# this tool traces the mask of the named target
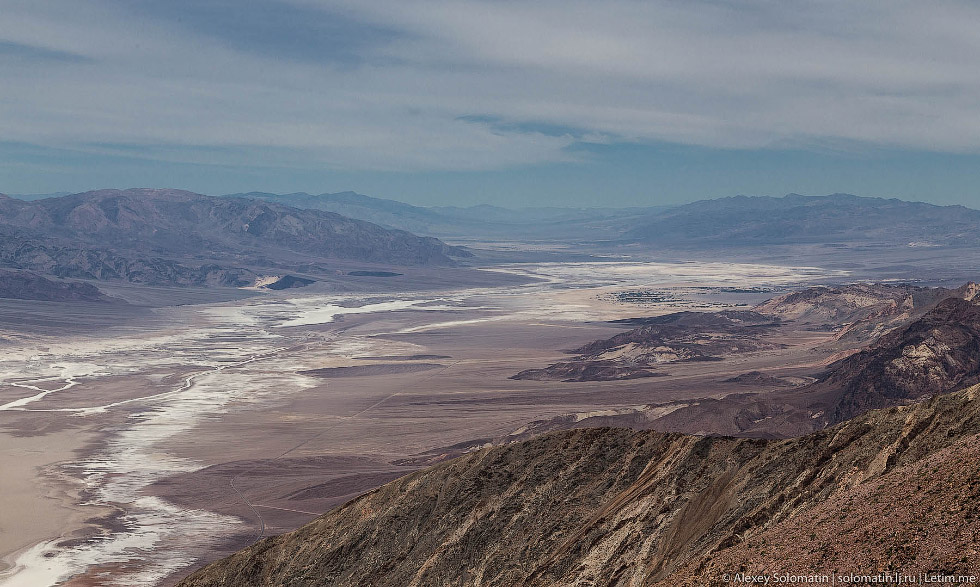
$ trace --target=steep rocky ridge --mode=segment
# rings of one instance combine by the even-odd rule
[[[780,545],[775,552],[797,553],[800,558],[781,561],[782,567],[814,565],[814,552],[850,572],[904,569],[911,563],[930,565],[908,571],[970,572],[980,563],[975,544],[980,497],[972,480],[980,478],[977,461],[968,459],[980,441],[980,388],[975,386],[913,405],[874,411],[828,429],[790,440],[740,439],[603,428],[564,431],[505,446],[485,449],[399,479],[363,496],[293,532],[267,539],[185,578],[181,586],[228,585],[631,585],[722,584],[721,574],[753,569],[757,560],[771,560],[768,537]],[[847,514],[867,517],[872,506],[860,501],[870,494],[879,499],[872,505],[883,525],[912,526],[908,510],[926,502],[944,505],[930,512],[924,507],[911,544],[910,535],[892,534],[880,541],[861,526],[848,523]],[[778,531],[835,516],[842,534],[833,539],[813,533],[806,544]],[[929,497],[906,490],[897,480],[914,474]],[[953,463],[963,463],[955,478],[940,471]],[[852,549],[861,549],[861,558],[846,558]],[[846,567],[872,561],[876,568]],[[906,549],[893,548],[904,539]]]

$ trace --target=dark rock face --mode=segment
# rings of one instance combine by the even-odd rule
[[[750,311],[726,311],[712,313],[686,311],[650,318],[640,318],[621,321],[638,327],[603,340],[596,341],[572,351],[579,354],[573,360],[556,363],[543,369],[526,370],[514,375],[513,379],[577,381],[598,381],[656,376],[660,374],[649,369],[657,365],[682,361],[721,360],[722,356],[778,348],[779,344],[766,340],[766,336],[780,325],[780,319]]]
[[[774,376],[758,371],[752,371],[724,380],[726,382],[752,386],[765,386],[786,387],[793,386],[793,383],[784,378]]]
[[[876,411],[837,426],[793,440],[734,439],[601,428],[560,432],[501,447],[480,450],[455,460],[408,475],[352,501],[294,532],[266,539],[226,559],[203,568],[180,583],[183,587],[214,585],[597,585],[722,585],[721,574],[742,570],[717,563],[742,564],[770,560],[781,569],[811,566],[855,556],[875,568],[892,568],[913,557],[922,568],[942,568],[944,572],[967,572],[980,564],[972,537],[980,527],[980,496],[973,481],[980,478],[980,438],[980,388],[973,387],[919,404]],[[831,537],[773,533],[775,529],[803,528],[812,520],[846,521],[841,510],[860,519],[888,520],[898,531],[874,537],[842,522],[843,533]],[[916,491],[907,491],[909,475],[915,473],[936,508],[919,508],[920,517],[905,515],[924,498]],[[956,465],[957,475],[920,474]],[[798,559],[778,559],[768,547],[775,544],[775,552],[798,553]],[[916,539],[901,549],[899,543],[911,535]],[[758,559],[739,558],[746,552],[754,552]],[[961,531],[948,531],[952,519]]]
[[[633,379],[651,377],[665,376],[665,374],[656,372],[643,367],[637,367],[619,363],[614,361],[585,361],[581,362],[560,362],[543,369],[530,369],[522,371],[511,377],[511,379],[522,380],[547,380],[568,382],[605,381]]]
[[[688,359],[695,357],[736,352],[742,347],[755,347],[759,336],[766,333],[766,329],[779,326],[780,320],[751,311],[725,311],[710,313],[684,311],[663,316],[634,320],[642,326],[604,340],[594,342],[575,350],[584,355],[593,355],[631,343],[649,348],[666,347],[676,350],[679,358]]]
[[[26,271],[0,270],[0,298],[46,301],[76,301],[105,302],[111,300],[93,285],[88,283],[51,279]]]
[[[215,198],[178,190],[133,189],[129,190],[103,190],[30,202],[8,199],[0,200],[0,264],[57,275],[104,279],[121,279],[144,283],[244,285],[255,278],[248,265],[277,266],[340,259],[401,265],[453,265],[453,257],[468,256],[464,249],[448,246],[439,241],[318,210],[301,210],[269,202],[232,198]]]
[[[272,290],[280,290],[297,288],[306,286],[315,283],[315,280],[298,277],[290,275],[286,275],[272,283],[263,286],[264,288]]]

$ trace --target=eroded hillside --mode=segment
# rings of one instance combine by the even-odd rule
[[[980,500],[969,479],[978,477],[975,464],[927,481],[921,471],[937,473],[944,465],[963,462],[980,438],[980,389],[976,386],[922,403],[877,411],[811,435],[789,440],[737,439],[603,428],[557,432],[520,443],[480,451],[399,479],[355,500],[292,533],[270,538],[193,574],[180,585],[553,585],[557,584],[634,585],[717,582],[746,563],[772,561],[757,550],[774,531],[784,553],[810,557],[780,562],[812,568],[814,551],[846,571],[845,563],[869,561],[888,569],[910,564],[941,564],[944,571],[966,571],[979,565],[974,532]],[[882,523],[893,529],[915,523],[916,556],[895,546],[910,536],[896,533],[887,540],[876,540],[859,526],[840,520],[840,541],[823,532],[802,544],[777,530],[836,515],[870,516],[864,495],[875,495],[874,511],[893,521]],[[930,503],[945,505],[918,518],[907,513],[923,502],[898,481],[911,475],[923,480]],[[954,506],[958,533],[938,522]],[[856,547],[864,558],[847,558]]]

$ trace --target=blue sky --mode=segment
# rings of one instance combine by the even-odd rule
[[[316,193],[349,190],[421,204],[590,205],[653,205],[740,194],[775,195],[843,192],[980,206],[980,28],[980,5],[972,2],[715,1],[447,0],[0,0],[0,193],[36,193],[133,186],[174,187],[214,194],[251,190]]]

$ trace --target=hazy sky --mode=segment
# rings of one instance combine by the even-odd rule
[[[252,190],[315,193],[349,190],[421,204],[493,202],[504,205],[649,205],[739,194],[770,195],[843,192],[980,206],[980,3],[969,1],[698,1],[222,0],[0,0],[0,193],[35,193],[113,187],[175,187],[213,194]]]

